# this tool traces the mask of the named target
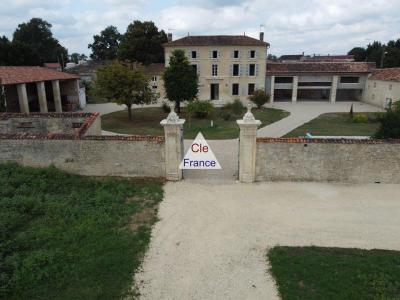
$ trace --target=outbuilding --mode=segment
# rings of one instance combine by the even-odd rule
[[[84,100],[84,96],[79,88],[79,76],[42,67],[34,66],[0,66],[0,84],[5,95],[5,104],[7,112],[19,112],[23,113],[36,112],[43,112],[41,113],[53,112],[74,111],[80,106]]]

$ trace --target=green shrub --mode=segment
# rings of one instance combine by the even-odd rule
[[[354,123],[367,123],[368,121],[368,116],[364,114],[356,114],[352,119]]]
[[[245,110],[245,108],[243,104],[240,100],[241,99],[235,99],[233,103],[231,105],[231,110],[234,115],[238,116],[243,114]]]
[[[189,115],[199,119],[204,119],[209,117],[212,115],[214,108],[213,104],[209,101],[195,100],[193,101],[188,103],[187,107],[186,105],[186,110]]]
[[[266,103],[268,102],[270,97],[268,96],[270,95],[266,94],[264,90],[258,89],[260,90],[255,90],[252,95],[249,96],[249,100],[254,103],[257,107],[259,109]]]
[[[226,121],[229,121],[232,117],[232,116],[231,112],[223,110],[222,110],[220,114],[221,118]]]
[[[376,138],[387,139],[400,139],[400,101],[393,104],[392,108],[388,109],[386,113],[382,114],[379,118],[380,126],[378,130],[375,135]]]
[[[170,112],[170,108],[167,102],[165,100],[164,102],[163,100],[162,105],[161,107],[164,113],[168,113]]]

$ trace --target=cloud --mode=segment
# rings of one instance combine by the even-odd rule
[[[0,35],[5,34],[10,37],[18,24],[27,21],[32,17],[41,17],[53,24],[54,35],[72,52],[83,52],[88,53],[87,44],[91,42],[93,36],[109,25],[115,25],[122,33],[133,19],[153,20],[159,28],[166,30],[173,29],[174,39],[189,34],[244,34],[257,37],[260,24],[265,25],[265,37],[271,44],[271,52],[276,54],[308,52],[306,53],[333,54],[344,53],[356,46],[363,46],[374,40],[386,41],[399,38],[400,18],[397,12],[400,11],[400,2],[396,0],[372,0],[368,1],[328,0],[297,1],[291,0],[162,0],[83,0],[79,1],[67,0],[1,0],[0,5]]]

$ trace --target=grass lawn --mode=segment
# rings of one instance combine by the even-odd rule
[[[164,131],[159,122],[167,117],[168,113],[164,113],[161,108],[142,108],[133,110],[133,120],[131,123],[128,119],[127,111],[122,111],[116,112],[102,116],[102,128],[107,131],[125,134],[146,135],[164,136]],[[189,118],[186,116],[184,108],[182,108],[181,118],[185,118],[186,122],[184,126],[184,137],[188,139],[193,139],[200,130],[207,139],[231,139],[238,138],[239,134],[239,129],[236,123],[236,119],[239,119],[243,116],[232,117],[231,120],[225,121],[220,115],[221,109],[215,109],[214,118],[214,127],[210,127],[210,120],[204,119],[197,119],[193,118],[189,123]],[[266,108],[260,109],[253,109],[254,116],[261,121],[263,126],[273,123],[289,115],[289,113],[283,110]]]
[[[295,299],[344,299],[348,300],[355,299],[400,299],[400,251],[370,250],[335,248],[307,247],[279,247],[271,248],[267,255],[271,265],[271,272],[276,281],[280,295],[284,300]]]
[[[151,227],[155,221],[158,204],[163,198],[162,183],[157,181],[111,179],[107,178],[98,179],[66,174],[54,168],[37,169],[19,166],[15,164],[1,164],[0,172],[0,299],[119,299],[124,295],[134,295],[136,291],[129,291],[132,285],[134,272],[139,266],[150,239]]]
[[[286,135],[286,137],[293,137],[304,136],[307,132],[317,136],[371,136],[375,134],[379,126],[377,119],[377,113],[365,113],[369,120],[365,123],[356,123],[349,117],[349,113],[326,113],[328,114],[323,114],[307,123],[295,129]]]

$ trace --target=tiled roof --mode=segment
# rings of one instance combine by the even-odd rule
[[[300,60],[305,56],[302,54],[298,54],[300,55],[283,55],[279,57],[279,60]]]
[[[144,70],[145,74],[150,75],[161,75],[163,72],[165,68],[165,64],[163,63],[156,63],[145,66]]]
[[[257,39],[253,38],[243,35],[214,35],[210,36],[189,36],[164,44],[164,46],[225,46],[265,46],[270,45],[266,42],[263,42]]]
[[[0,81],[3,85],[7,85],[23,83],[37,82],[42,81],[59,80],[78,79],[79,76],[58,71],[42,67],[38,67],[36,66],[32,67],[28,67],[0,66]]]
[[[378,69],[374,70],[372,74],[369,78],[369,79],[374,80],[391,81],[395,81],[400,82],[400,68],[388,68],[386,69]]]
[[[329,62],[329,61],[333,62],[337,61],[336,62],[344,61],[342,62],[349,61],[354,61],[354,56],[352,55],[316,55],[318,56],[306,57],[305,56],[305,60],[308,61],[322,61]]]
[[[99,61],[89,60],[91,61],[86,61],[82,63],[75,66],[70,67],[65,71],[67,72],[75,74],[80,74],[95,73],[99,67],[101,67],[107,64],[111,63],[111,61],[109,60],[105,60]]]
[[[370,73],[375,67],[375,63],[359,62],[303,62],[281,63],[269,62],[267,65],[267,74],[272,75],[279,74],[302,73]]]

